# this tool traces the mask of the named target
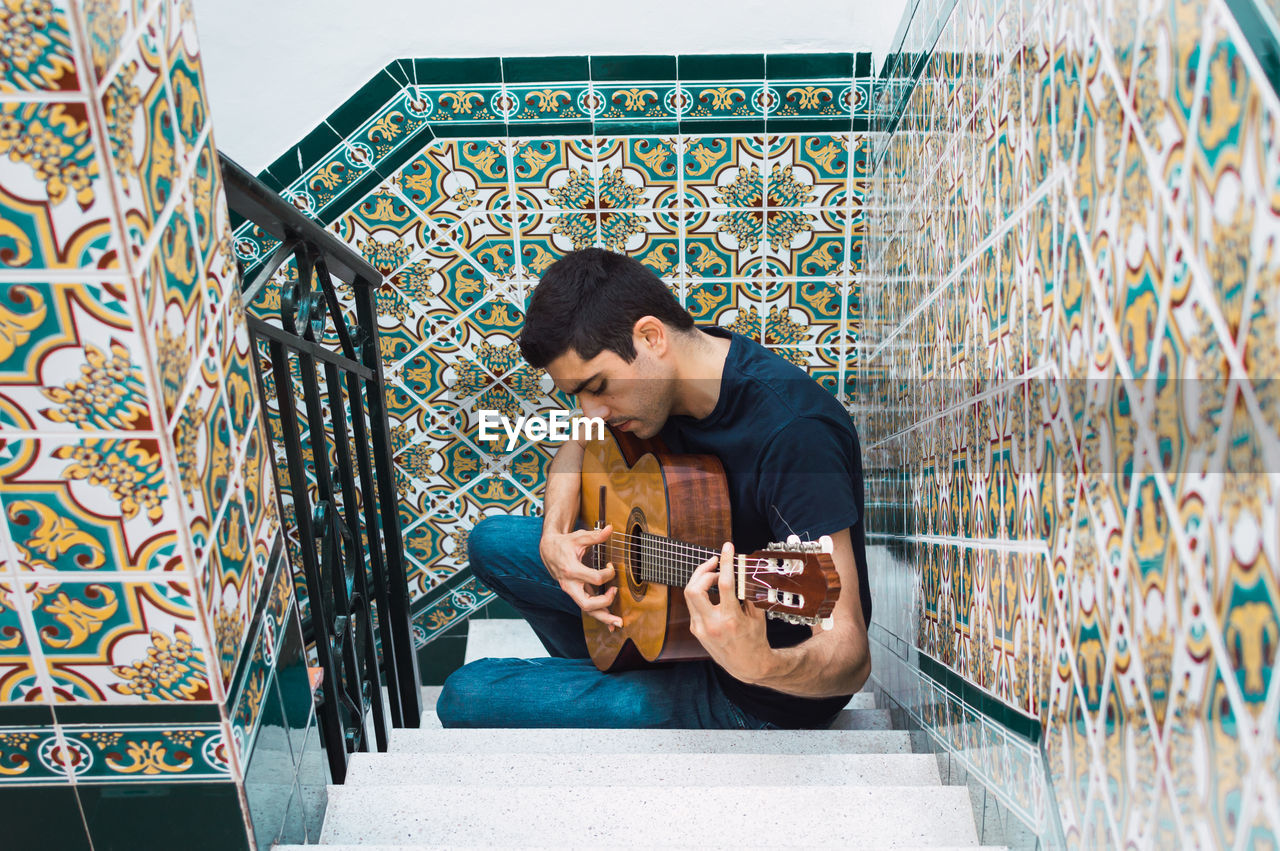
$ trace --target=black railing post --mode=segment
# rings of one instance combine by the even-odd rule
[[[296,518],[302,573],[310,603],[309,632],[323,676],[317,712],[334,782],[345,780],[349,752],[369,749],[369,721],[377,750],[387,750],[387,708],[394,727],[420,725],[421,691],[411,632],[408,588],[399,519],[377,325],[376,291],[382,280],[376,270],[352,250],[224,156],[220,158],[230,208],[282,243],[244,288],[247,301],[255,300],[292,255],[297,265],[297,278],[282,296],[280,314],[247,318],[254,352],[265,348],[274,385],[282,447]],[[356,313],[353,329],[332,279],[350,285]],[[264,368],[257,375],[264,422],[270,429]],[[391,699],[388,708],[381,692],[384,680]],[[308,455],[314,467],[314,483],[308,474]]]

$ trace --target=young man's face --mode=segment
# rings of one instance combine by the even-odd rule
[[[565,393],[575,396],[585,416],[602,418],[612,427],[644,439],[656,436],[670,415],[673,380],[669,371],[643,340],[636,339],[637,357],[629,364],[616,353],[606,350],[585,361],[571,348],[547,365],[547,371],[558,388]]]

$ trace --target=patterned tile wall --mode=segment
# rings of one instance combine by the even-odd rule
[[[1280,275],[1277,271],[1280,103],[1226,4],[1214,0],[924,1],[904,20],[902,50],[890,57],[876,94],[860,348],[859,416],[871,478],[874,593],[899,596],[903,617],[876,625],[879,648],[947,672],[991,711],[1041,724],[1056,812],[1069,845],[1250,847],[1274,843],[1280,820],[1280,680],[1273,676],[1280,625],[1280,385]],[[1014,796],[1017,780],[986,776]],[[934,702],[901,688],[906,704]]]
[[[283,629],[291,588],[259,607],[280,528],[254,390],[225,202],[205,102],[190,0],[3,0],[0,4],[0,417],[0,724],[0,784],[74,783],[89,821],[87,798],[100,782],[229,781],[243,778],[256,721],[237,670],[254,672],[251,622],[256,607]]]
[[[698,321],[723,325],[758,340],[798,365],[847,403],[856,359],[858,279],[861,271],[869,56],[634,57],[557,57],[532,60],[446,60],[393,63],[383,74],[399,82],[382,90],[377,77],[319,129],[260,175],[362,255],[384,275],[376,297],[399,499],[417,638],[421,643],[489,599],[464,570],[466,533],[492,513],[537,513],[549,448],[527,442],[509,450],[479,440],[478,409],[499,409],[512,416],[568,407],[542,374],[524,365],[516,344],[526,300],[545,269],[564,252],[594,244],[630,254],[654,270]],[[290,263],[249,307],[267,321],[277,321],[283,290],[296,275]],[[236,253],[251,269],[275,244],[246,223],[236,230]],[[285,529],[293,528],[292,505],[285,500]],[[350,128],[345,138],[330,137],[338,127]],[[426,83],[453,74],[449,85]]]

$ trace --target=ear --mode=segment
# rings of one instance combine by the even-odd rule
[[[668,330],[662,321],[653,316],[647,315],[637,320],[633,328],[634,342],[638,352],[641,348],[647,349],[654,356],[661,357],[665,354],[669,341]]]

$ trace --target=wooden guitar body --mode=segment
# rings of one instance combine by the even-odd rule
[[[622,618],[623,626],[612,631],[598,621],[584,614],[584,632],[592,661],[603,671],[622,670],[657,663],[707,658],[705,651],[689,630],[689,615],[682,588],[642,580],[641,558],[646,554],[641,534],[659,535],[717,550],[731,538],[730,503],[721,461],[712,456],[668,455],[658,443],[641,441],[623,433],[608,431],[603,440],[591,442],[583,459],[581,509],[582,520],[589,529],[611,524],[614,534],[595,567],[603,568],[606,561],[613,564],[617,572],[610,584],[619,589],[610,610]]]

